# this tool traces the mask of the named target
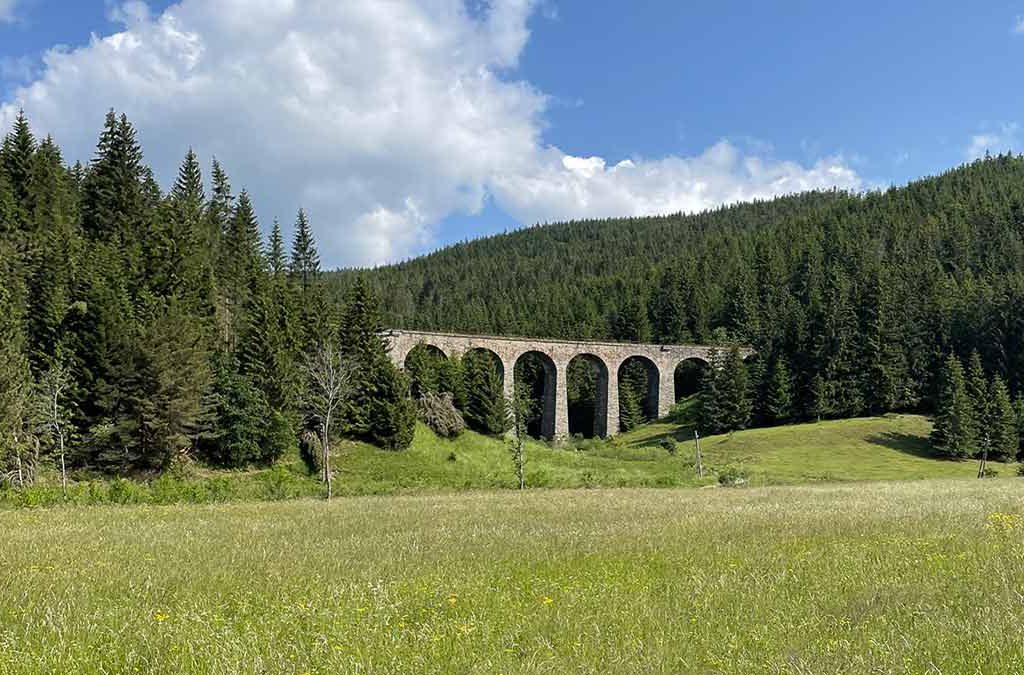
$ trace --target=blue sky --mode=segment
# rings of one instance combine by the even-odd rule
[[[329,265],[376,264],[423,252],[454,241],[539,221],[699,209],[725,202],[832,185],[858,190],[899,183],[946,169],[984,152],[1018,148],[1024,96],[1012,74],[1024,51],[1024,2],[837,3],[687,2],[600,3],[569,0],[395,0],[377,3],[318,0],[185,0],[181,2],[0,0],[0,122],[23,106],[40,133],[53,133],[69,159],[88,159],[105,109],[124,110],[138,124],[148,160],[166,186],[188,145],[225,163],[237,186],[251,189],[265,227],[276,216],[289,226],[299,205],[308,208]]]

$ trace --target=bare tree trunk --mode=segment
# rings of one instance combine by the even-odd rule
[[[62,490],[64,500],[67,500],[67,476],[65,459],[64,440],[63,433],[59,433],[60,458],[61,466]]]
[[[329,443],[330,415],[329,413],[322,425],[323,437],[322,442],[323,462],[323,479],[327,487],[327,500],[329,501],[332,497],[332,473],[330,463],[330,447]]]
[[[695,446],[695,459],[696,473],[698,478],[703,478],[703,473],[702,458],[699,439],[699,434],[695,428],[694,432]]]

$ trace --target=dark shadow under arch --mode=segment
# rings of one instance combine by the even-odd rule
[[[585,353],[572,357],[566,369],[566,382],[568,418],[568,427],[570,435],[579,434],[586,438],[608,436],[607,421],[608,391],[609,375],[607,366],[601,358],[593,354]]]
[[[634,355],[624,360],[618,370],[619,412],[620,430],[627,431],[640,424],[657,418],[659,407],[659,372],[656,364],[645,356]]]
[[[555,400],[557,369],[551,357],[539,351],[527,351],[517,358],[514,367],[514,379],[517,395],[521,394],[532,401],[531,412],[527,420],[527,433],[533,437],[549,439],[555,436]]]

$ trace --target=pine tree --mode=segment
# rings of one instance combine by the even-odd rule
[[[941,377],[937,408],[931,438],[932,445],[947,456],[953,458],[971,457],[977,449],[977,424],[974,415],[975,407],[972,403],[962,365],[955,355],[950,354],[945,362]]]
[[[719,389],[719,382],[721,362],[720,357],[715,351],[710,356],[710,365],[703,373],[698,394],[697,412],[698,430],[702,435],[712,435],[720,432],[724,427]]]
[[[751,412],[751,404],[748,393],[748,379],[746,367],[738,348],[733,346],[727,353],[722,370],[718,378],[718,400],[720,412],[720,420],[724,430],[732,431],[744,429],[749,423]]]
[[[989,415],[986,421],[991,448],[989,458],[997,461],[1008,461],[1016,456],[1019,444],[1019,438],[1017,430],[1017,415],[1004,380],[997,373],[991,380],[989,399]]]
[[[464,374],[465,402],[462,411],[466,422],[469,427],[481,433],[496,435],[501,434],[508,430],[507,403],[504,398],[501,374],[492,356],[482,350],[473,350],[466,353],[462,359],[462,370]]]
[[[287,271],[287,266],[285,258],[284,243],[279,222],[275,218],[272,228],[268,244],[267,255],[267,266],[272,276],[276,278],[284,275]]]
[[[194,447],[202,412],[201,403],[210,378],[208,358],[202,347],[202,335],[178,302],[172,299],[157,302],[133,347],[132,371],[124,380],[125,398],[115,424],[116,446],[106,448],[100,457],[109,465],[119,466],[122,472],[134,470],[166,469],[176,454]]]
[[[297,216],[292,247],[290,273],[297,282],[304,296],[320,274],[320,263],[315,241],[305,211],[300,209]]]
[[[872,276],[863,311],[865,327],[864,334],[864,354],[862,360],[865,367],[862,388],[867,409],[876,414],[895,410],[908,402],[906,393],[908,372],[896,315],[896,307],[886,272],[878,272]]]
[[[135,129],[123,114],[119,119],[112,109],[107,115],[103,131],[98,142],[96,156],[89,169],[83,185],[83,226],[88,235],[107,241],[119,241],[123,246],[133,241],[139,234],[144,217],[143,185],[144,173],[141,149],[137,142]]]
[[[991,430],[987,423],[993,416],[992,404],[989,385],[981,360],[979,352],[974,350],[969,359],[966,374],[966,385],[969,403],[971,407],[971,418],[974,423],[975,456],[979,456],[992,450],[992,441]]]
[[[793,416],[792,380],[785,357],[779,356],[773,362],[769,373],[766,391],[766,403],[765,408],[769,421],[776,424],[788,422]]]
[[[362,279],[357,279],[347,296],[339,334],[343,355],[353,366],[352,391],[344,410],[345,427],[350,434],[380,443],[392,449],[400,449],[410,445],[415,424],[415,409],[408,395],[408,384],[404,375],[391,362],[382,330],[379,301]]]
[[[36,142],[23,110],[18,113],[12,130],[4,139],[0,152],[0,167],[5,175],[14,201],[14,210],[13,217],[15,228],[27,231],[31,230],[31,213],[33,205],[32,192],[33,161],[36,150]]]

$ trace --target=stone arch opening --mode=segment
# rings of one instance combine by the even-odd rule
[[[455,393],[456,404],[460,409],[468,427],[476,431],[487,434],[501,434],[508,429],[504,395],[504,381],[506,376],[503,363],[498,354],[487,348],[477,347],[468,349],[458,361],[457,367],[461,391]]]
[[[403,366],[409,378],[410,386],[410,394],[417,399],[428,393],[438,393],[442,391],[453,391],[452,383],[449,382],[451,376],[448,372],[448,360],[444,352],[436,346],[421,342],[411,349],[406,355]]]
[[[659,372],[656,364],[648,358],[639,355],[629,357],[623,361],[618,370],[619,414],[620,430],[627,431],[639,425],[657,418],[659,407]]]
[[[705,360],[698,357],[691,357],[681,361],[676,365],[674,373],[674,397],[676,403],[699,392],[703,378],[710,369],[710,364]]]
[[[527,421],[527,433],[533,437],[549,439],[555,436],[555,400],[557,369],[551,357],[539,351],[527,351],[518,357],[514,366],[514,380],[517,392],[532,401]]]
[[[586,438],[603,437],[608,436],[607,421],[608,389],[608,368],[604,361],[595,355],[587,353],[578,355],[571,359],[566,369],[566,382],[568,418],[568,427],[570,435],[579,434]]]

